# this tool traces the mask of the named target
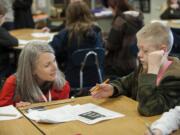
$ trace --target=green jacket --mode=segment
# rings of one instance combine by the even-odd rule
[[[138,109],[139,113],[145,116],[150,116],[157,115],[169,110],[171,108],[175,107],[175,106],[180,104],[180,60],[177,58],[173,57],[169,57],[169,59],[173,61],[171,65],[169,67],[164,74],[160,83],[157,87],[156,85],[156,81],[157,75],[153,74],[144,74],[136,72],[134,72],[124,77],[118,79],[111,82],[111,86],[112,84],[114,88],[114,93],[112,97],[115,97],[121,95],[125,95],[139,102],[138,107]]]

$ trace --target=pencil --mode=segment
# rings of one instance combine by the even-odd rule
[[[99,89],[99,85],[96,85],[95,87],[90,90],[90,92],[93,92],[101,90]],[[108,83],[110,79],[106,79],[103,83],[104,84]]]
[[[16,117],[18,115],[16,114],[10,114],[4,113],[0,113],[0,116],[5,116],[12,117]]]

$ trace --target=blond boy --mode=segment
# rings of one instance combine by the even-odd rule
[[[124,77],[110,82],[110,84],[99,84],[100,90],[92,93],[92,97],[97,98],[116,97],[121,95],[125,95],[134,99],[139,102],[138,109],[139,113],[143,115],[148,116],[157,115],[162,113],[177,105],[180,101],[179,97],[180,93],[180,62],[178,58],[168,57],[168,55],[172,47],[173,41],[173,37],[170,28],[158,22],[156,22],[144,26],[137,34],[137,38],[139,51],[138,54],[139,62],[139,66],[138,70]]]

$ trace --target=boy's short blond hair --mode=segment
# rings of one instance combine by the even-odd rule
[[[167,45],[168,50],[168,54],[171,51],[174,39],[173,38],[172,32],[170,28],[166,25],[162,23],[158,22],[155,22],[148,24],[143,27],[142,29],[137,32],[136,37],[137,35],[137,40],[140,41],[144,41],[148,43],[150,43],[156,45],[163,45],[161,44]]]

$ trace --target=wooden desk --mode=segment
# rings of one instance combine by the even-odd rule
[[[112,99],[107,99],[97,100],[93,99],[90,97],[84,97],[73,99],[75,101],[71,103],[69,103],[74,105],[77,104],[83,104],[88,103],[90,102],[109,109],[118,112],[125,114],[126,116],[122,118],[118,118],[111,120],[109,120],[98,123],[92,125],[88,125],[79,121],[74,121],[65,123],[55,124],[41,124],[34,122],[45,134],[50,135],[60,135],[58,134],[67,135],[75,135],[79,134],[84,135],[112,135],[110,134],[119,135],[143,135],[146,128],[144,122],[145,121],[150,124],[151,123],[155,120],[159,118],[159,116],[151,117],[144,117],[139,115],[137,111],[137,102],[124,96],[121,97]],[[65,104],[58,104],[60,105],[56,105],[48,106],[48,108],[51,108],[61,106]],[[43,103],[41,104],[37,104],[40,105],[45,105],[50,103]]]
[[[171,28],[179,28],[180,30],[180,20],[170,20],[169,19],[168,24]]]
[[[178,20],[153,20],[150,22],[160,22],[172,28],[177,28],[178,29],[179,28],[180,30],[180,19]]]
[[[20,118],[20,119],[5,121],[0,121],[0,135],[41,135],[42,133],[26,119],[24,118]]]
[[[38,37],[34,37],[30,34],[34,33],[38,33],[43,31],[42,30],[34,29],[19,29],[17,30],[13,30],[9,32],[18,39],[25,40],[45,40],[45,41],[49,40],[49,37],[40,37],[36,38]],[[21,49],[25,46],[21,44],[20,43],[18,47],[13,47],[16,49]]]
[[[34,104],[29,107],[43,105],[47,107],[48,108],[52,108],[60,106],[67,104],[82,104],[91,102],[92,103],[96,104],[114,111],[122,113],[126,115],[126,116],[122,118],[118,118],[110,120],[100,122],[92,125],[88,125],[83,123],[79,121],[74,121],[65,123],[55,124],[41,124],[34,122],[39,129],[45,133],[40,132],[34,125],[25,118],[17,119],[18,120],[2,121],[0,123],[0,135],[40,135],[44,134],[51,135],[102,135],[112,135],[110,134],[119,135],[143,135],[146,128],[144,122],[145,121],[149,123],[149,124],[153,122],[155,120],[159,118],[159,116],[149,117],[144,117],[139,115],[137,111],[137,102],[124,96],[121,97],[112,99],[107,99],[97,100],[93,99],[90,97],[85,97],[73,99],[54,101],[50,103],[44,103]],[[174,133],[173,135],[179,135],[180,133],[180,129],[179,131]],[[66,101],[71,101],[72,100],[74,101],[70,103],[62,103]],[[27,109],[26,108],[22,108],[21,110],[23,113],[23,109]],[[52,106],[47,106],[50,105]]]

